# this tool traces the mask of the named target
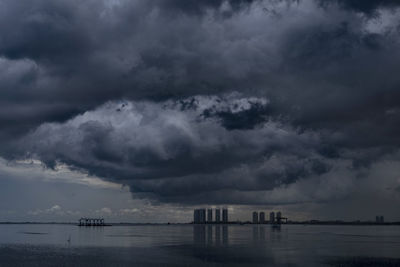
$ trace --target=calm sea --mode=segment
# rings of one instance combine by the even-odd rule
[[[400,266],[400,226],[351,226],[283,225],[279,228],[274,228],[268,225],[262,226],[243,225],[215,226],[202,225],[118,226],[91,228],[71,225],[0,225],[0,266],[205,266],[327,266]]]

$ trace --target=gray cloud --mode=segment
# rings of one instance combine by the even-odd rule
[[[91,174],[130,186],[132,193],[149,193],[154,198],[164,201],[184,202],[211,201],[216,198],[195,199],[208,192],[225,190],[240,191],[270,190],[281,184],[289,184],[313,174],[321,174],[328,171],[329,167],[315,151],[319,144],[318,134],[310,132],[299,132],[291,127],[272,120],[264,120],[250,128],[231,129],[225,126],[226,114],[230,114],[229,120],[242,116],[254,108],[268,106],[268,100],[260,98],[241,98],[237,95],[230,95],[223,97],[211,97],[197,96],[177,102],[169,101],[157,104],[153,102],[111,102],[93,111],[89,111],[63,123],[46,123],[20,141],[21,152],[28,151],[27,158],[38,158],[49,166],[56,166],[59,161],[87,171]],[[228,202],[239,203],[240,199],[233,197]]]

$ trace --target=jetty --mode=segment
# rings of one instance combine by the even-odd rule
[[[106,226],[104,218],[81,218],[80,217],[78,226]]]

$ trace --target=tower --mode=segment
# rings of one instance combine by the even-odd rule
[[[216,223],[220,223],[221,221],[221,216],[220,209],[216,209],[215,212],[215,221]]]
[[[206,221],[206,209],[200,209],[200,223],[205,223]]]
[[[275,223],[275,213],[274,212],[270,212],[270,218],[269,222],[272,224]]]
[[[264,212],[260,212],[259,215],[259,223],[263,223],[261,224],[265,223],[265,213]]]
[[[255,210],[253,213],[253,214],[252,218],[253,216],[252,220],[253,224],[257,224],[258,222],[258,214]]]
[[[196,224],[200,222],[199,211],[199,209],[195,209],[194,212],[193,222]]]
[[[228,209],[224,208],[222,212],[222,217],[223,223],[228,223]]]
[[[207,221],[208,223],[212,223],[213,219],[212,221],[212,209],[208,209],[207,212]]]

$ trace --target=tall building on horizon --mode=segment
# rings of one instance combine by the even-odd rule
[[[195,224],[200,222],[199,215],[199,209],[196,209],[194,210],[193,223],[195,223]]]
[[[260,212],[259,215],[259,223],[260,223],[264,224],[265,222],[265,212]]]
[[[224,208],[222,211],[222,219],[223,223],[228,223],[228,209]]]
[[[258,222],[258,214],[255,210],[252,215],[252,220],[253,224],[257,224]]]
[[[200,223],[205,223],[206,221],[206,209],[201,209],[200,212],[201,210],[200,215]]]
[[[271,224],[275,223],[275,213],[274,212],[270,212],[270,216],[269,219],[270,217],[269,221]]]
[[[215,212],[215,221],[216,223],[220,223],[221,221],[221,214],[220,209],[216,209]]]
[[[196,224],[201,224],[206,222],[206,209],[195,209],[194,212],[194,221],[192,221]]]

